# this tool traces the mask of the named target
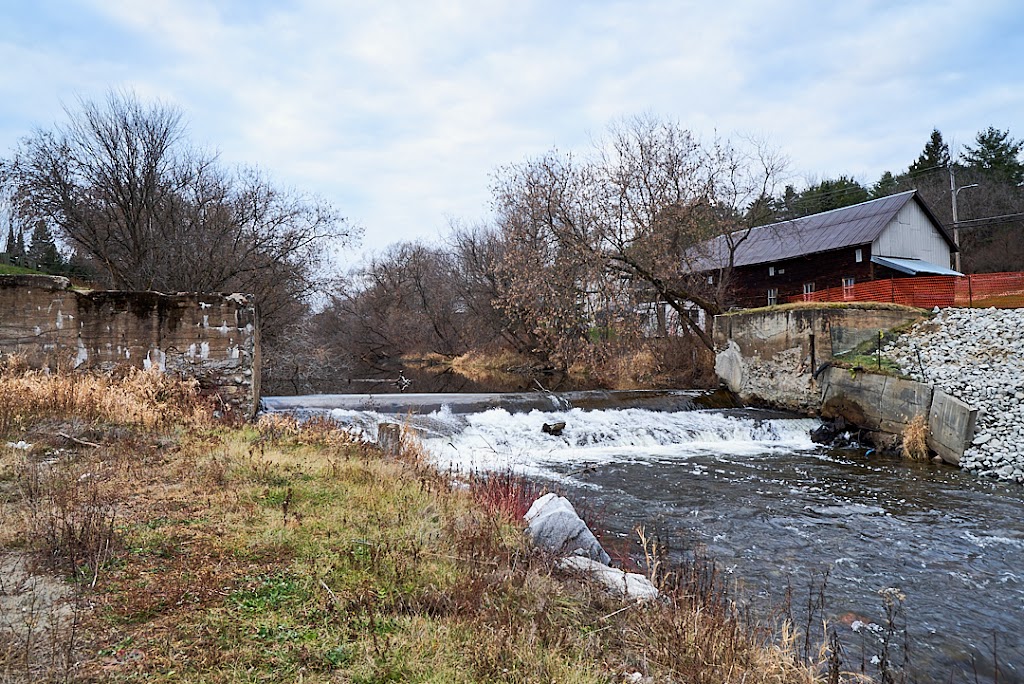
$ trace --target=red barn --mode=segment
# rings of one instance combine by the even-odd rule
[[[874,280],[921,275],[961,275],[951,268],[957,248],[951,236],[913,190],[855,205],[817,214],[737,232],[730,236],[734,249],[730,305],[754,307],[783,303],[788,297],[836,287],[851,287],[855,284]],[[706,265],[727,265],[729,239],[721,236],[707,245],[711,258],[703,260]]]

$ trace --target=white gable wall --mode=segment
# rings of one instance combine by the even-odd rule
[[[910,201],[900,211],[894,220],[889,224],[872,244],[872,255],[882,256],[920,259],[941,266],[952,267],[951,248],[915,201]]]

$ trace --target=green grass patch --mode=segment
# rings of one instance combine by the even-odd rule
[[[0,275],[48,275],[38,270],[17,265],[7,264],[0,264]]]
[[[845,309],[874,311],[881,310],[887,310],[926,314],[929,310],[894,303],[874,302],[796,302],[778,305],[759,307],[726,312],[720,315],[728,316],[775,311],[808,310],[822,310]]]

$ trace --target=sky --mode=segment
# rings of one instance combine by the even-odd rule
[[[337,257],[350,262],[399,240],[441,241],[452,221],[486,221],[494,170],[551,150],[582,151],[615,120],[643,113],[674,120],[703,138],[749,136],[765,140],[788,157],[793,184],[846,174],[871,184],[885,171],[901,172],[918,156],[934,127],[956,148],[990,125],[1024,138],[1024,5],[1017,0],[905,0],[825,2],[818,0],[620,0],[210,0],[2,0],[0,18],[0,157],[11,154],[19,138],[63,120],[81,99],[103,99],[111,89],[130,89],[142,98],[176,105],[185,113],[192,142],[219,152],[222,163],[256,165],[282,186],[318,194],[365,231],[360,247]]]

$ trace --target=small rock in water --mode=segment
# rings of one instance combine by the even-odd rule
[[[566,422],[551,423],[553,424],[544,423],[542,427],[542,432],[554,436],[561,436],[562,433],[566,426]]]

